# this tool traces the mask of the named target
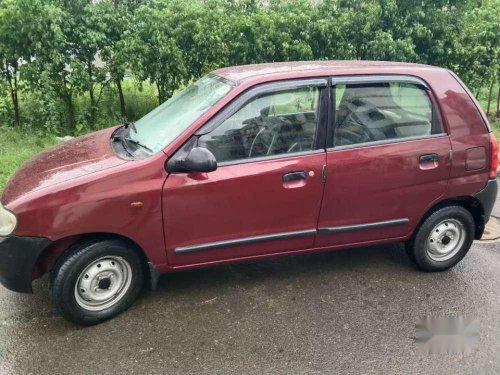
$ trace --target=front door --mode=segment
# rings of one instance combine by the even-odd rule
[[[358,78],[339,78],[333,90],[333,132],[329,132],[330,144],[327,153],[327,175],[316,246],[357,245],[385,239],[396,239],[407,236],[429,208],[441,198],[445,192],[450,172],[451,143],[441,124],[439,113],[433,103],[432,94],[424,83],[413,77],[365,77]]]
[[[192,144],[209,149],[216,157],[219,169],[210,173],[177,173],[169,175],[163,189],[163,204],[165,239],[169,264],[178,267],[237,259],[250,258],[254,256],[311,248],[314,242],[323,191],[322,168],[325,163],[324,138],[326,123],[320,103],[327,103],[326,80],[300,81],[259,86],[237,99],[193,136],[184,148]]]

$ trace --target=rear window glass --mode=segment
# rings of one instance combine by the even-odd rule
[[[337,85],[335,89],[335,121],[334,146],[341,146],[373,142],[428,136],[441,133],[442,129],[439,123],[432,103],[426,90],[421,86],[410,83],[381,83]]]

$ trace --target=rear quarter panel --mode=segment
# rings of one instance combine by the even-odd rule
[[[449,133],[452,146],[452,164],[448,189],[446,197],[469,196],[476,194],[486,185],[488,178],[490,149],[489,140],[489,130],[485,121],[473,98],[469,94],[461,83],[447,70],[428,70],[422,76],[430,85],[437,99],[444,123]]]

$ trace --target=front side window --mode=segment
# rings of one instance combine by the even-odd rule
[[[431,101],[426,90],[420,86],[412,83],[387,83],[353,84],[339,85],[335,86],[335,117],[334,146],[345,146],[373,142],[425,136],[436,134],[440,134],[442,130]]]
[[[143,117],[135,123],[136,133],[133,130],[129,135],[131,139],[145,146],[154,152],[157,152],[163,149],[169,144],[193,123],[230,92],[234,85],[233,83],[221,77],[211,74],[209,74],[199,80],[178,93],[161,105]]]
[[[308,151],[313,150],[318,118],[319,89],[315,87],[305,87],[296,89],[280,91],[255,97],[226,119],[216,128],[211,132],[200,137],[197,144],[208,149],[215,155],[217,162],[226,162],[244,159]]]

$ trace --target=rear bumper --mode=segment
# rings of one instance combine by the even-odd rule
[[[483,209],[484,215],[484,223],[487,223],[489,220],[497,197],[498,189],[498,184],[496,179],[492,179],[487,181],[488,182],[485,188],[484,188],[478,193],[474,196],[479,200]]]
[[[51,243],[49,239],[41,237],[28,237],[9,236],[5,237],[0,237],[0,283],[5,287],[13,291],[25,293],[32,293],[32,274],[35,263],[40,255]]]

